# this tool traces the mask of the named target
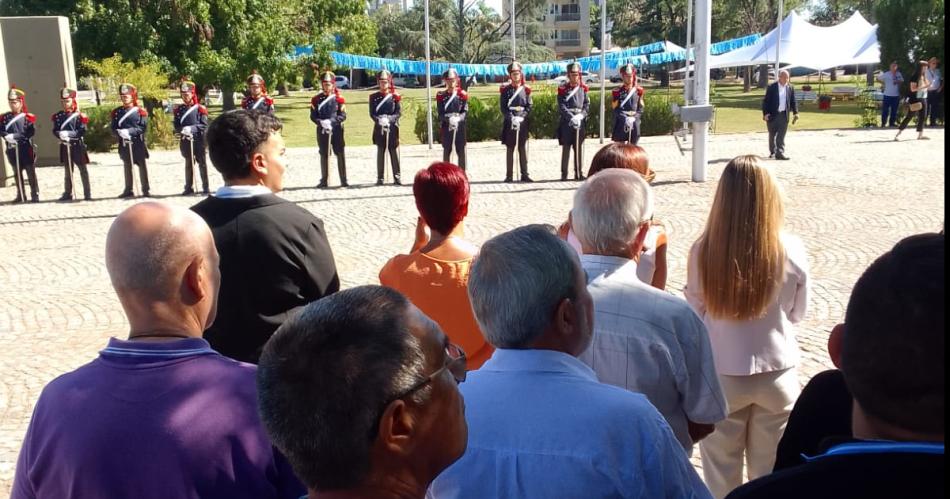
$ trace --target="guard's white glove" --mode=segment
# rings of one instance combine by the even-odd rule
[[[378,117],[378,124],[382,127],[388,127],[390,124],[390,119],[388,115],[382,115]]]
[[[193,136],[194,131],[192,126],[184,126],[181,130],[181,135],[189,138]]]
[[[15,139],[13,134],[7,134],[3,136],[3,138],[8,144],[12,145],[16,143],[16,139]]]
[[[449,125],[453,127],[457,127],[461,120],[461,116],[450,116],[448,122],[449,120]]]
[[[583,120],[583,115],[579,114],[574,114],[576,115],[573,115],[570,121],[571,126],[575,128],[579,128],[580,127]]]
[[[625,128],[629,129],[633,128],[636,122],[636,116],[629,116],[625,118]]]
[[[329,119],[324,119],[320,120],[320,127],[324,130],[329,133],[332,129],[332,121]]]
[[[70,132],[68,131],[59,131],[57,134],[60,140],[64,142],[65,142],[69,141],[70,137]]]
[[[117,133],[119,137],[125,140],[129,140],[131,137],[131,135],[128,129],[118,129]]]
[[[514,124],[520,125],[524,120],[524,117],[520,116],[512,116],[511,121]]]

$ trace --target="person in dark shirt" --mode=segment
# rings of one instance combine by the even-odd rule
[[[819,454],[807,457],[806,462],[752,481],[734,490],[726,499],[769,498],[939,498],[944,498],[945,300],[945,245],[943,233],[914,235],[904,239],[870,266],[855,284],[847,309],[841,341],[841,371],[854,400],[852,407],[852,439],[824,442]]]
[[[833,364],[838,368],[821,372],[815,375],[802,390],[792,410],[786,428],[776,450],[776,460],[773,471],[777,471],[806,462],[804,457],[819,454],[824,440],[830,438],[847,438],[852,436],[851,419],[852,397],[847,387],[843,374],[840,370],[840,358],[841,340],[844,324],[838,324],[833,328],[828,341],[828,349]]]
[[[265,111],[235,110],[221,115],[209,125],[206,138],[211,160],[226,184],[209,197],[192,207],[210,226],[221,258],[222,285],[217,319],[204,335],[214,349],[229,357],[256,364],[263,346],[274,331],[303,305],[339,290],[340,285],[333,256],[322,221],[306,210],[273,194],[281,190],[286,155],[280,121]]]

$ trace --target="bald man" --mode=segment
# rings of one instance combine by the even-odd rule
[[[215,318],[220,277],[219,260],[210,229],[196,213],[159,202],[143,202],[127,208],[113,222],[106,240],[106,267],[130,326],[127,340],[112,338],[97,359],[50,382],[40,396],[20,452],[11,499],[79,497],[157,499],[176,497],[297,498],[306,492],[281,454],[274,449],[262,429],[256,405],[256,367],[220,356],[201,336]]]

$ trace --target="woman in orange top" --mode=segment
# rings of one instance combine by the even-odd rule
[[[470,188],[466,173],[456,165],[445,162],[437,162],[416,174],[413,185],[413,193],[420,216],[417,222],[415,241],[409,254],[400,254],[389,260],[380,271],[379,278],[381,284],[395,289],[406,295],[413,304],[438,323],[448,337],[465,351],[469,369],[477,369],[491,356],[493,349],[483,336],[474,317],[467,292],[467,286],[470,268],[478,248],[464,239],[464,218],[467,214]],[[427,225],[432,236],[425,234]]]

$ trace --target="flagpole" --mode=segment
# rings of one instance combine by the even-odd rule
[[[510,16],[509,18],[511,34],[512,52],[512,61],[516,61],[516,32],[515,28],[516,24],[515,22],[516,18],[515,13],[515,0],[510,0]]]
[[[600,76],[601,81],[600,104],[600,124],[599,143],[604,144],[605,128],[605,102],[606,74],[605,70],[606,66],[606,57],[605,59],[606,48],[605,44],[606,38],[606,30],[607,0],[600,0],[601,8],[600,16],[601,18],[601,39],[600,46],[601,52],[600,63],[601,67]]]
[[[427,124],[427,130],[428,146],[430,150],[433,148],[433,131],[431,101],[431,69],[430,64],[431,60],[430,47],[429,9],[429,0],[425,0],[424,7],[425,49],[425,56],[426,60],[425,64],[426,72],[426,102]]]
[[[775,73],[775,79],[778,80],[779,69],[780,65],[780,50],[782,34],[782,25],[784,5],[783,0],[779,0],[777,15],[777,29],[776,50]]]

